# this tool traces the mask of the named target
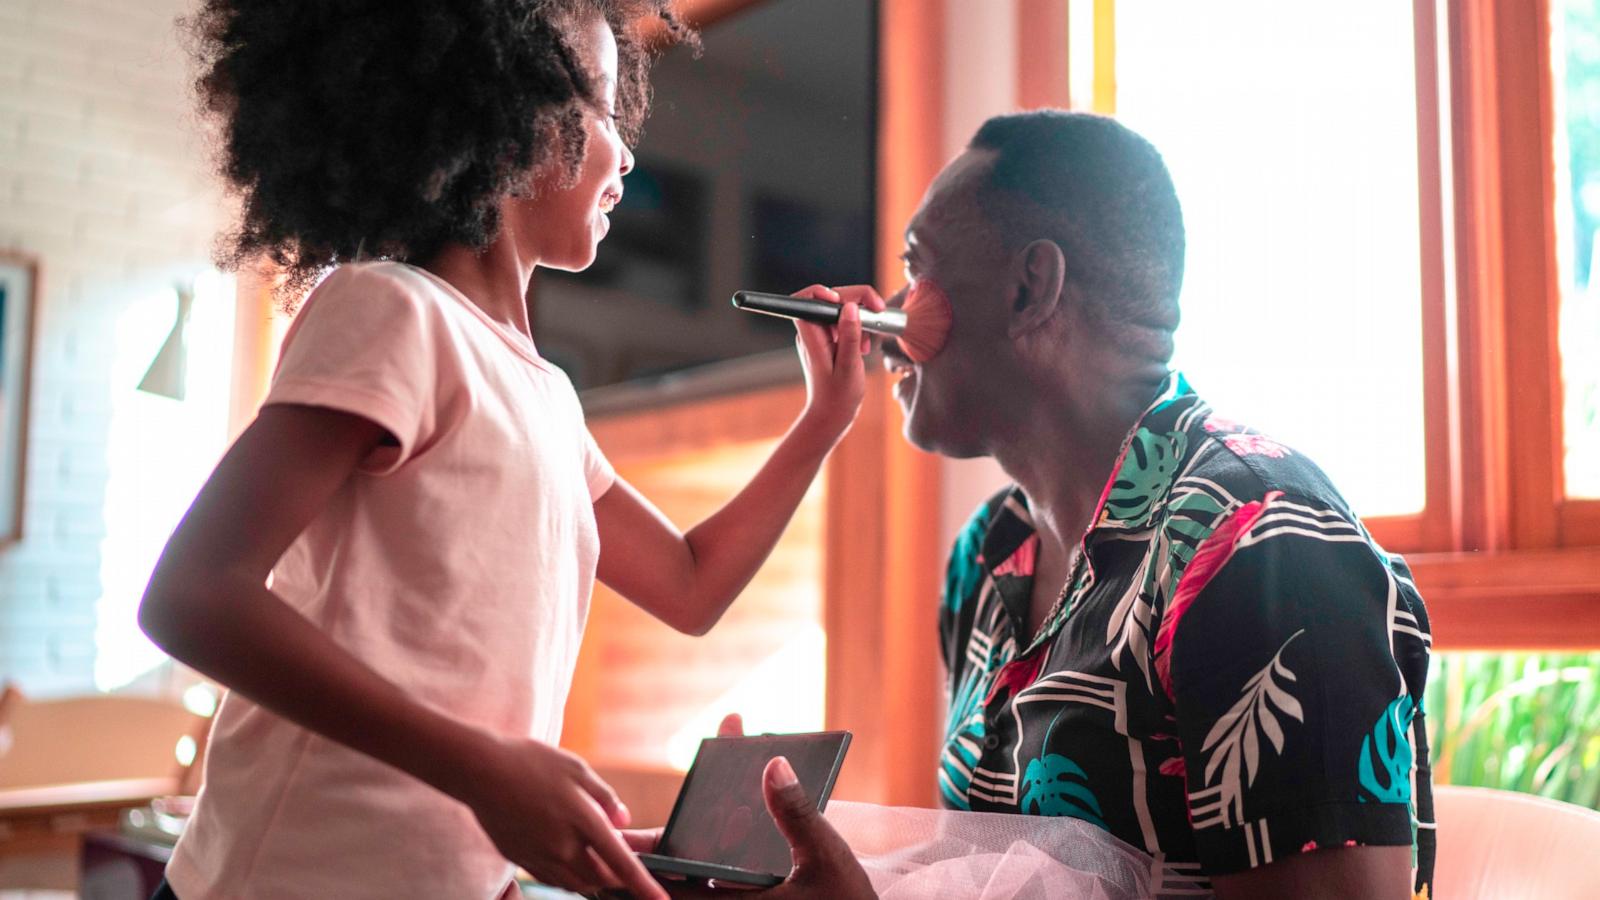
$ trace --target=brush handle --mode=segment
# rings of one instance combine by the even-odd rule
[[[742,310],[830,325],[837,324],[842,309],[841,305],[825,301],[752,291],[738,291],[733,294],[733,305]]]
[[[842,305],[830,302],[762,292],[741,290],[733,295],[733,305],[744,311],[801,320],[828,325],[837,325],[842,309]],[[905,332],[906,316],[902,309],[890,309],[876,311],[860,308],[862,329],[880,334],[899,336]]]

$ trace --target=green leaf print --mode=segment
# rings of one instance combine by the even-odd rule
[[[1105,516],[1116,520],[1133,521],[1144,519],[1171,487],[1187,448],[1187,436],[1181,432],[1156,433],[1141,427],[1132,438],[1105,504]]]
[[[969,520],[958,537],[952,550],[946,572],[943,602],[946,609],[952,612],[958,611],[961,605],[974,595],[983,577],[984,569],[979,559],[984,536],[989,526],[991,517],[986,504],[980,507]]]
[[[1082,768],[1069,759],[1057,754],[1048,754],[1030,762],[1024,776],[1022,810],[1025,814],[1070,817],[1087,821],[1103,829],[1107,828],[1099,802],[1086,783],[1087,775]]]
[[[1358,770],[1359,780],[1365,793],[1358,798],[1363,802],[1409,803],[1411,796],[1410,774],[1413,761],[1413,752],[1408,732],[1415,713],[1411,695],[1403,694],[1388,705],[1369,735],[1363,738]],[[1380,771],[1383,775],[1383,782],[1379,777]]]

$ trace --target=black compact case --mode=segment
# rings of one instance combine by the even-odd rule
[[[705,738],[687,775],[655,853],[638,854],[646,868],[659,874],[760,886],[778,885],[789,875],[792,858],[790,848],[767,811],[762,788],[762,775],[769,761],[780,756],[787,758],[808,798],[820,812],[825,808],[850,743],[850,732],[832,732]]]

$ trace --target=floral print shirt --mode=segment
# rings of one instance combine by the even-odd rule
[[[1433,879],[1433,814],[1422,709],[1430,641],[1426,612],[1404,561],[1378,547],[1322,472],[1306,457],[1270,438],[1219,417],[1174,373],[1128,437],[1073,567],[1064,602],[1032,641],[1026,631],[1038,543],[1025,494],[1015,486],[996,495],[975,513],[951,551],[940,619],[951,704],[938,778],[943,802],[951,808],[1081,818],[1156,856],[1159,896],[1206,894],[1210,875],[1237,872],[1325,846],[1410,845],[1419,894]]]

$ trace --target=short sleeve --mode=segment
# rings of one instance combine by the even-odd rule
[[[430,441],[437,417],[440,322],[434,302],[411,284],[383,273],[378,266],[360,265],[337,268],[307,298],[287,335],[273,381],[263,405],[292,404],[315,406],[361,416],[384,428],[400,445],[378,448],[362,465],[363,471],[383,475],[400,467]]]
[[[1418,777],[1417,752],[1426,753],[1419,710],[1426,670],[1407,671],[1396,630],[1413,606],[1420,615],[1420,597],[1390,569],[1387,559],[1345,513],[1272,493],[1265,501],[1249,504],[1202,544],[1176,590],[1171,613],[1171,687],[1191,820],[1202,865],[1213,875],[1240,871],[1327,846],[1414,845],[1413,781]]]
[[[615,482],[616,476],[614,469],[586,427],[583,432],[583,462],[585,475],[591,502],[597,501],[608,492]]]
[[[961,530],[953,545],[947,562],[939,617],[941,646],[946,669],[952,678],[959,675],[957,662],[964,657],[966,641],[971,632],[976,606],[984,575],[981,551],[998,499],[991,498],[975,510]]]

